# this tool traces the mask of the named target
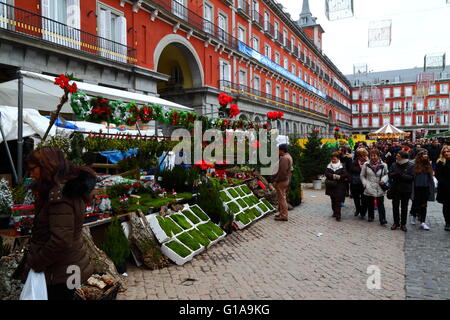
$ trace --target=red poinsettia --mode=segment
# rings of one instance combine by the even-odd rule
[[[195,163],[195,166],[199,168],[203,171],[207,170],[209,168],[214,168],[214,165],[208,162],[203,160],[200,160]]]
[[[340,131],[340,128],[339,127],[335,127],[334,130],[335,131]]]
[[[241,113],[241,112],[236,104],[231,104],[230,107],[229,114],[230,118],[234,118],[236,116]]]
[[[314,129],[313,132],[315,133],[319,133],[319,130],[318,129]]]
[[[268,112],[267,115],[268,119],[271,120],[282,119],[284,115],[284,112],[282,111],[276,111],[274,112]]]
[[[221,92],[223,93],[220,93],[218,98],[219,102],[219,104],[225,106],[227,105],[233,101],[233,98],[229,96],[225,93]]]
[[[147,106],[143,106],[140,110],[139,112],[139,116],[143,123],[147,123],[152,120],[153,120],[153,110],[152,108]]]
[[[73,82],[72,85],[68,86],[67,89],[70,93],[75,94],[78,90],[77,86],[75,82]]]
[[[69,83],[70,79],[63,74],[60,74],[60,76],[56,78],[54,83],[55,85],[59,85],[61,89],[66,89],[69,85]]]

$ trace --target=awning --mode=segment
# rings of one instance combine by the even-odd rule
[[[46,111],[54,111],[59,103],[60,98],[64,92],[58,86],[54,85],[54,77],[27,71],[21,71],[23,78],[24,97],[23,98],[24,108],[31,108]],[[101,96],[105,98],[124,101],[125,102],[135,102],[139,104],[155,104],[172,109],[187,111],[192,111],[193,109],[167,100],[152,96],[137,93],[76,81],[77,87],[85,93],[91,96]],[[13,80],[4,83],[0,83],[0,105],[14,106],[17,107],[18,99],[18,80]],[[67,102],[62,109],[62,113],[73,113],[69,104]]]
[[[382,127],[374,132],[367,134],[370,136],[368,137],[388,138],[396,138],[404,136],[409,136],[410,134],[399,129],[389,123],[387,124],[386,124]]]

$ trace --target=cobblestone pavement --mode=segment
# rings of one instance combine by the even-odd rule
[[[275,222],[272,215],[259,220],[244,230],[234,232],[222,241],[183,266],[172,265],[166,269],[152,271],[133,267],[129,268],[127,282],[128,290],[120,294],[119,299],[270,299],[405,299],[405,257],[404,253],[405,235],[402,231],[395,232],[374,222],[361,221],[353,216],[353,207],[349,201],[343,212],[343,220],[338,222],[331,218],[329,199],[321,192],[305,189],[305,202],[289,213],[289,222]],[[369,276],[366,269],[372,265],[377,265],[381,272],[381,289],[368,289],[366,283]]]
[[[444,230],[445,223],[442,212],[442,205],[438,203],[428,203],[427,222],[431,231],[425,231],[420,229],[416,226],[409,225],[406,237],[405,255],[406,257],[406,291],[408,299],[450,299],[450,232]]]

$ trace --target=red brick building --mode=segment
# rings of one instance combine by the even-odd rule
[[[323,134],[330,133],[336,125],[348,132],[351,128],[351,110],[350,83],[346,78],[322,51],[322,29],[309,10],[308,0],[304,1],[300,21],[294,21],[274,0],[91,0],[2,0],[0,7],[0,82],[11,79],[18,69],[51,75],[71,73],[82,81],[102,86],[150,95],[156,95],[192,108],[199,113],[216,116],[218,107],[217,97],[219,92],[226,91],[234,96],[242,112],[240,118],[264,123],[267,111],[280,110],[285,112],[285,118],[277,123],[282,133],[306,134],[314,128],[320,129]]]
[[[348,76],[352,86],[352,118],[353,132],[365,134],[379,128],[388,122],[404,131],[412,133],[411,137],[415,138],[423,134],[424,130],[430,133],[438,133],[449,129],[449,102],[450,68],[446,67],[441,70],[428,70],[425,74],[423,68],[378,72],[367,74]],[[418,78],[428,76],[429,82],[422,86]]]

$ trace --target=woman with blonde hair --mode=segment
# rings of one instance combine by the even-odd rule
[[[437,201],[443,205],[443,213],[445,221],[445,230],[450,231],[450,175],[450,146],[447,145],[442,148],[439,159],[437,160],[436,167],[436,172],[435,176],[438,181]]]

